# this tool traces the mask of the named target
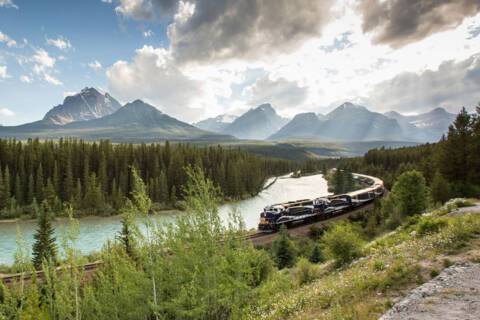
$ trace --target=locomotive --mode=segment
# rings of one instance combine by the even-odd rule
[[[375,177],[359,174],[353,174],[354,179],[367,186],[363,189],[339,195],[333,195],[311,199],[305,199],[270,205],[264,208],[260,215],[260,221],[257,229],[264,231],[276,231],[283,225],[289,227],[295,224],[306,223],[328,219],[338,214],[342,213],[367,205],[383,195],[384,191],[384,186],[383,181]]]

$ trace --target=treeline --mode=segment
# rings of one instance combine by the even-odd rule
[[[470,114],[463,108],[444,137],[438,143],[393,149],[387,149],[383,148],[370,150],[363,157],[355,158],[333,159],[322,160],[315,164],[318,169],[327,164],[328,168],[337,167],[353,172],[369,174],[383,179],[387,188],[391,189],[396,178],[406,171],[416,170],[422,173],[426,180],[427,184],[432,190],[432,195],[434,202],[442,202],[452,197],[480,197],[480,106],[475,114]]]
[[[38,140],[21,141],[0,139],[0,218],[18,217],[24,214],[35,215],[39,206],[45,199],[55,212],[60,212],[63,204],[70,203],[78,214],[109,214],[122,207],[132,188],[131,167],[137,168],[142,178],[146,183],[148,194],[155,203],[163,207],[174,207],[182,197],[182,188],[186,181],[185,166],[195,165],[203,169],[209,179],[222,189],[224,199],[236,199],[258,193],[267,177],[285,173],[293,169],[293,163],[286,161],[261,158],[236,149],[220,147],[196,147],[186,144],[143,144],[139,145],[127,144],[113,144],[108,141],[102,141],[93,143],[72,139],[61,139],[57,142],[51,141],[42,142]]]

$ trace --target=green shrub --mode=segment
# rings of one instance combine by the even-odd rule
[[[294,277],[299,285],[303,285],[312,281],[319,276],[316,274],[318,274],[316,266],[308,261],[308,260],[304,258],[300,258],[297,263],[295,268],[293,272],[294,276]]]
[[[360,237],[358,232],[353,228],[351,224],[340,223],[338,224],[324,234],[323,239],[327,256],[335,260],[338,267],[339,266],[348,263],[361,256],[362,253],[363,241]]]
[[[430,277],[433,278],[437,277],[439,275],[439,271],[435,269],[431,269],[430,273]]]
[[[381,271],[385,269],[385,263],[381,260],[376,260],[373,265],[374,272],[375,271]]]
[[[417,226],[416,230],[419,235],[424,235],[429,234],[436,233],[446,226],[448,224],[446,220],[442,218],[434,218],[430,216],[426,216],[428,217],[422,217],[418,223]]]

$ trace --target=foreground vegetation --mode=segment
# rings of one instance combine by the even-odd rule
[[[182,189],[187,179],[184,166],[195,165],[202,168],[208,178],[221,188],[224,199],[236,199],[259,193],[267,177],[289,172],[294,167],[291,162],[257,157],[236,149],[225,148],[220,146],[203,148],[182,144],[170,145],[167,141],[164,145],[156,144],[145,145],[121,144],[112,144],[107,141],[92,143],[71,139],[41,142],[37,140],[20,141],[0,139],[0,219],[19,217],[38,217],[40,204],[45,200],[54,212],[61,213],[65,205],[70,205],[76,215],[108,215],[116,212],[125,206],[125,198],[129,196],[132,189],[131,167],[135,167],[146,184],[149,196],[155,204],[155,208],[175,207],[180,204],[183,196]]]
[[[413,171],[403,174],[392,189],[391,198],[367,214],[351,218],[349,222],[334,225],[325,230],[312,230],[311,238],[293,239],[283,229],[271,248],[255,248],[240,237],[244,232],[242,221],[233,213],[227,226],[221,222],[218,213],[218,204],[222,198],[220,190],[198,167],[186,167],[188,181],[183,193],[187,214],[181,215],[175,224],[158,225],[147,218],[152,204],[145,185],[136,170],[132,170],[132,192],[123,213],[123,227],[117,239],[107,244],[99,254],[102,263],[96,273],[88,275],[75,266],[85,263],[85,258],[74,248],[78,235],[78,222],[71,217],[71,227],[63,232],[60,251],[52,240],[53,234],[48,215],[40,216],[35,246],[33,264],[20,236],[14,266],[17,271],[31,271],[35,267],[43,270],[46,278],[34,279],[28,283],[19,282],[8,287],[0,286],[0,319],[277,319],[297,317],[301,319],[314,314],[330,319],[347,318],[365,319],[372,318],[389,306],[389,301],[375,297],[407,284],[423,282],[419,262],[439,254],[463,250],[480,231],[480,215],[449,217],[444,216],[453,206],[436,211],[430,215],[420,216],[428,204],[428,193],[423,193],[417,198],[410,197],[405,186],[417,191],[425,188],[425,180],[419,172]],[[389,211],[386,203],[392,203],[401,210]],[[395,216],[400,226],[396,228],[388,222]],[[55,267],[66,271],[56,272]],[[144,225],[136,224],[139,219]]]

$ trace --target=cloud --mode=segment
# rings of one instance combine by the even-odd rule
[[[24,75],[20,76],[20,81],[24,83],[32,83],[33,81],[33,79],[28,75]]]
[[[17,42],[13,39],[12,39],[7,35],[3,33],[0,30],[0,42],[6,43],[7,47],[13,47],[17,46]]]
[[[382,82],[374,87],[367,103],[376,109],[380,109],[384,111],[391,110],[396,110],[402,112],[418,112],[427,111],[435,107],[441,106],[456,112],[461,106],[471,107],[477,104],[480,100],[480,60],[480,55],[478,54],[459,62],[451,61],[447,61],[441,64],[437,70],[427,70],[419,74],[410,72],[397,75],[392,79]]]
[[[15,115],[15,113],[9,109],[7,108],[0,107],[0,116],[5,116],[10,117]]]
[[[178,0],[119,0],[119,5],[115,9],[116,13],[126,17],[130,17],[139,20],[145,20],[162,19],[171,16],[175,13],[178,4]]]
[[[56,62],[55,58],[50,56],[48,52],[43,49],[36,49],[34,54],[31,59],[34,63],[33,72],[45,81],[54,85],[60,85],[63,83],[51,74],[55,71],[54,68]]]
[[[70,49],[72,46],[69,40],[63,37],[59,37],[56,39],[52,39],[48,38],[46,41],[48,45],[54,46],[61,50],[65,50],[63,51]]]
[[[394,47],[400,47],[423,39],[434,33],[454,28],[461,24],[464,19],[469,16],[473,16],[480,12],[480,0],[424,0],[420,1],[416,0],[364,0],[359,6],[359,10],[363,16],[363,32],[373,32],[374,36],[373,39],[374,43],[388,44]]]
[[[289,51],[294,49],[306,39],[320,34],[322,28],[331,17],[330,10],[333,4],[331,0],[320,1],[302,0],[281,1],[277,0],[251,0],[247,1],[227,0],[196,0],[190,5],[181,1],[173,24],[169,26],[168,32],[172,47],[177,59],[182,60],[207,60],[237,58],[254,58],[262,55]]]
[[[10,76],[7,71],[7,66],[0,66],[0,79],[5,79],[10,77]]]
[[[279,108],[279,109],[298,108],[305,100],[307,96],[307,89],[299,86],[296,82],[287,80],[283,78],[273,80],[266,76],[256,81],[254,84],[244,89],[243,94],[247,97],[249,105],[254,106],[264,103],[270,103]]]
[[[141,20],[167,19],[173,22],[169,25],[168,33],[175,58],[183,61],[257,57],[263,53],[284,52],[294,48],[307,38],[319,35],[322,28],[331,17],[330,10],[335,0],[312,1],[308,0],[192,0],[188,1],[174,0],[121,0],[115,11],[123,16]]]
[[[111,4],[112,2],[112,0],[100,0],[104,3],[106,3]]]
[[[13,8],[18,9],[18,6],[14,4],[12,0],[0,0],[0,7]]]
[[[118,61],[109,68],[106,73],[109,84],[110,93],[115,96],[124,101],[131,101],[138,98],[144,99],[155,105],[165,112],[175,116],[180,116],[184,119],[193,118],[201,110],[193,108],[194,99],[200,98],[205,94],[201,82],[188,77],[179,70],[174,63],[169,51],[161,48],[154,48],[150,46],[145,46],[135,51],[137,52],[132,62]]]
[[[94,61],[89,63],[88,66],[89,67],[93,70],[98,72],[98,71],[102,70],[103,67],[102,67],[101,63],[97,60]]]
[[[154,32],[152,30],[148,30],[143,32],[143,36],[146,38],[150,37],[154,35]]]

